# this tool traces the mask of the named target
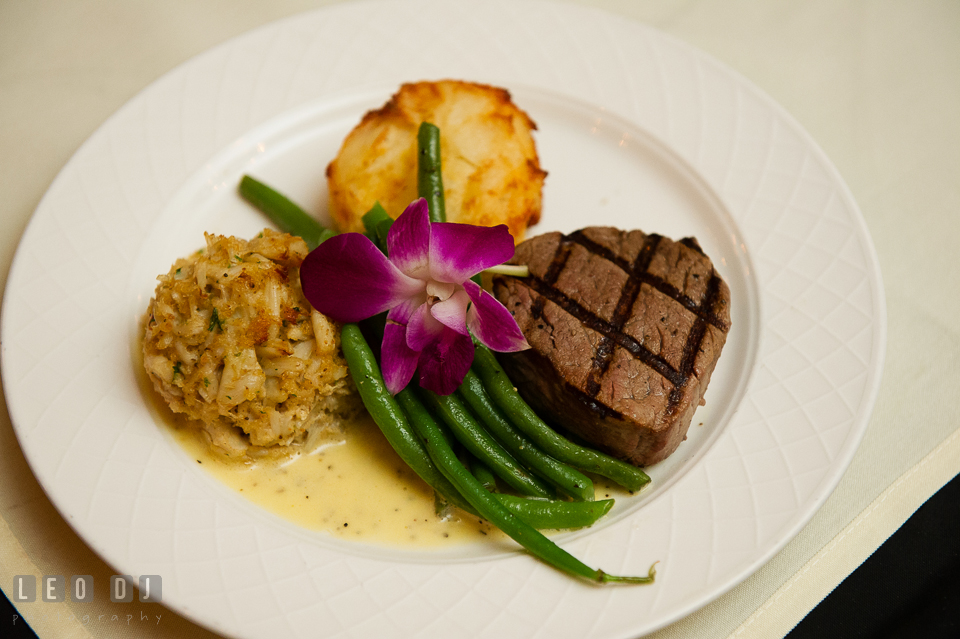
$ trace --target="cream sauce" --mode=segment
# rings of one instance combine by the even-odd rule
[[[452,507],[448,508],[446,517],[438,516],[433,490],[409,469],[394,451],[369,417],[365,415],[346,427],[344,435],[328,437],[309,452],[252,461],[227,460],[211,452],[194,428],[182,425],[173,427],[174,435],[183,448],[214,477],[259,506],[307,529],[323,531],[339,538],[393,546],[426,547],[467,543],[504,534],[488,523]]]
[[[366,412],[343,428],[344,432],[330,435],[313,444],[309,451],[266,455],[255,459],[231,460],[212,451],[198,425],[173,412],[157,393],[144,372],[139,340],[133,351],[138,384],[154,415],[186,452],[212,476],[258,506],[307,529],[322,531],[340,538],[396,547],[440,547],[506,537],[497,527],[450,505],[439,515],[433,490],[400,459]]]

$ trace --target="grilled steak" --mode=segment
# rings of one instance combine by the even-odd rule
[[[513,262],[530,266],[529,278],[498,276],[493,279],[494,295],[512,312],[532,348],[523,352],[500,355],[501,361],[523,396],[543,417],[605,451],[637,465],[651,465],[669,456],[684,438],[696,408],[703,403],[703,396],[730,327],[730,291],[693,237],[676,242],[654,234],[592,226],[568,235],[550,233],[532,238],[518,245]]]

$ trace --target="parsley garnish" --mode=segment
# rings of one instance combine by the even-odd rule
[[[211,317],[208,330],[212,331],[217,327],[222,333],[223,329],[222,323],[216,308],[214,308]]]

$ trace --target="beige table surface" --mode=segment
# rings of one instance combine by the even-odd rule
[[[773,0],[768,2],[703,0],[582,0],[620,16],[652,25],[712,54],[766,91],[802,124],[837,166],[862,210],[879,254],[888,304],[888,350],[879,398],[861,447],[834,494],[801,533],[755,575],[711,605],[656,633],[655,637],[775,637],[782,636],[880,545],[916,508],[960,470],[960,295],[960,258],[955,254],[960,222],[960,5],[954,1]],[[231,0],[134,2],[121,0],[3,0],[0,4],[0,291],[4,285],[21,234],[45,190],[79,145],[121,105],[168,70],[216,44],[269,21],[332,2],[301,0]],[[15,574],[91,574],[103,584],[113,572],[72,531],[44,495],[22,455],[4,403],[0,411],[0,586],[9,593]],[[86,624],[75,621],[73,604],[27,603],[19,607],[40,637],[199,637],[212,635],[158,604],[136,604],[135,620],[124,624],[131,605],[96,601]],[[10,620],[0,620],[0,635]]]

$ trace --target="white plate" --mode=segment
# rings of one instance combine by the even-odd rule
[[[84,144],[52,184],[23,237],[7,285],[2,328],[3,379],[19,440],[35,474],[63,516],[120,574],[161,574],[164,603],[213,630],[241,637],[389,636],[630,637],[654,630],[696,610],[752,574],[803,527],[837,484],[861,439],[878,388],[885,340],[885,307],[877,261],[861,215],[837,171],[796,122],[749,83],[697,50],[644,26],[573,5],[499,1],[473,4],[420,0],[350,3],[281,21],[225,43],[162,77],[117,112]],[[505,86],[539,124],[538,143],[547,178],[542,231],[603,223],[680,236],[696,235],[733,289],[733,330],[690,436],[673,457],[652,469],[654,487],[618,506],[607,522],[557,540],[586,563],[619,574],[642,574],[659,559],[659,578],[653,587],[594,587],[570,579],[507,546],[413,552],[351,544],[303,530],[258,509],[206,476],[157,426],[134,374],[136,328],[159,273],[202,242],[203,230],[252,236],[264,222],[234,195],[240,173],[252,172],[323,215],[326,196],[323,169],[361,113],[382,103],[404,80],[463,78]]]

